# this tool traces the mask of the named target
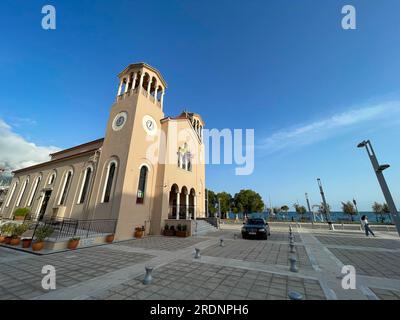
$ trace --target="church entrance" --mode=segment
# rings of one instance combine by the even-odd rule
[[[43,201],[39,212],[39,216],[38,220],[41,222],[45,214],[47,208],[48,202],[51,196],[52,190],[47,190],[46,192],[45,190]]]

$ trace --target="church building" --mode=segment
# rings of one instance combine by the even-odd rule
[[[117,241],[132,238],[136,227],[144,227],[145,234],[160,235],[165,224],[173,225],[186,224],[189,229],[193,228],[193,221],[199,218],[205,217],[205,172],[203,134],[204,122],[199,114],[183,111],[180,115],[172,117],[164,114],[164,96],[167,85],[161,73],[156,69],[144,63],[136,63],[130,65],[119,74],[119,85],[115,103],[111,107],[104,138],[89,142],[51,154],[50,161],[15,171],[10,187],[1,209],[2,218],[12,218],[16,208],[29,208],[31,221],[45,221],[50,219],[87,221],[95,223],[101,220],[115,220],[115,236]]]

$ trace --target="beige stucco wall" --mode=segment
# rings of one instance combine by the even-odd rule
[[[11,187],[18,181],[18,185],[13,194],[9,193],[3,207],[2,213],[3,217],[11,218],[15,209],[23,207],[29,207],[32,214],[36,217],[40,209],[44,188],[51,189],[52,193],[46,211],[45,216],[51,216],[54,208],[59,207],[58,204],[65,175],[71,169],[73,174],[68,194],[65,205],[64,217],[71,218],[81,218],[84,216],[85,204],[77,204],[81,183],[84,171],[91,162],[92,153],[70,159],[62,160],[55,163],[50,163],[39,168],[24,171],[20,173],[16,173],[12,180]],[[41,180],[31,206],[28,206],[28,201],[33,190],[35,181],[38,176],[41,176]],[[30,179],[26,187],[20,202],[19,206],[15,206],[21,192],[25,179]],[[55,172],[56,178],[52,185],[48,184],[50,176]],[[12,197],[8,207],[6,205],[9,197]]]

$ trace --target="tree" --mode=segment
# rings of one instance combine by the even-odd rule
[[[379,222],[378,217],[379,214],[380,216],[381,221],[383,221],[383,205],[377,202],[374,202],[373,206],[372,204],[372,209],[376,216],[376,221]]]
[[[208,211],[212,217],[216,213],[217,209],[216,210],[217,199],[216,194],[211,190],[207,189],[208,199]]]
[[[221,192],[216,195],[216,200],[218,204],[218,199],[221,207],[220,209],[221,213],[221,216],[225,216],[226,219],[227,213],[229,213],[231,211],[232,205],[232,195],[226,192]]]
[[[281,207],[281,211],[284,211],[286,215],[287,213],[288,212],[290,208],[286,205],[284,205]]]
[[[354,220],[353,216],[357,214],[355,207],[353,203],[354,202],[348,201],[346,202],[342,202],[342,210],[343,212],[351,217],[351,221],[355,221]]]
[[[279,207],[275,207],[274,206],[273,211],[274,214],[278,214],[283,210]]]
[[[292,205],[294,206],[296,213],[300,215],[301,217],[301,219],[303,219],[303,215],[307,212],[307,208],[306,210],[305,206],[301,206],[297,204]]]
[[[238,212],[243,212],[245,215],[256,212],[262,212],[264,207],[264,203],[260,195],[254,191],[252,190],[246,189],[248,190],[240,190],[240,192],[235,194],[234,199],[235,206]]]

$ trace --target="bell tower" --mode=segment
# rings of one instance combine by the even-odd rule
[[[164,117],[163,106],[165,92],[167,85],[159,71],[145,63],[136,63],[128,66],[118,75],[119,81],[116,100],[111,109],[106,129],[106,133],[97,166],[97,171],[93,187],[93,195],[90,201],[90,206],[88,212],[88,219],[118,219],[117,233],[126,238],[131,238],[135,227],[144,226],[149,233],[153,201],[156,185],[157,167],[146,156],[148,150],[154,142],[147,137],[156,134],[161,128],[161,121]]]

